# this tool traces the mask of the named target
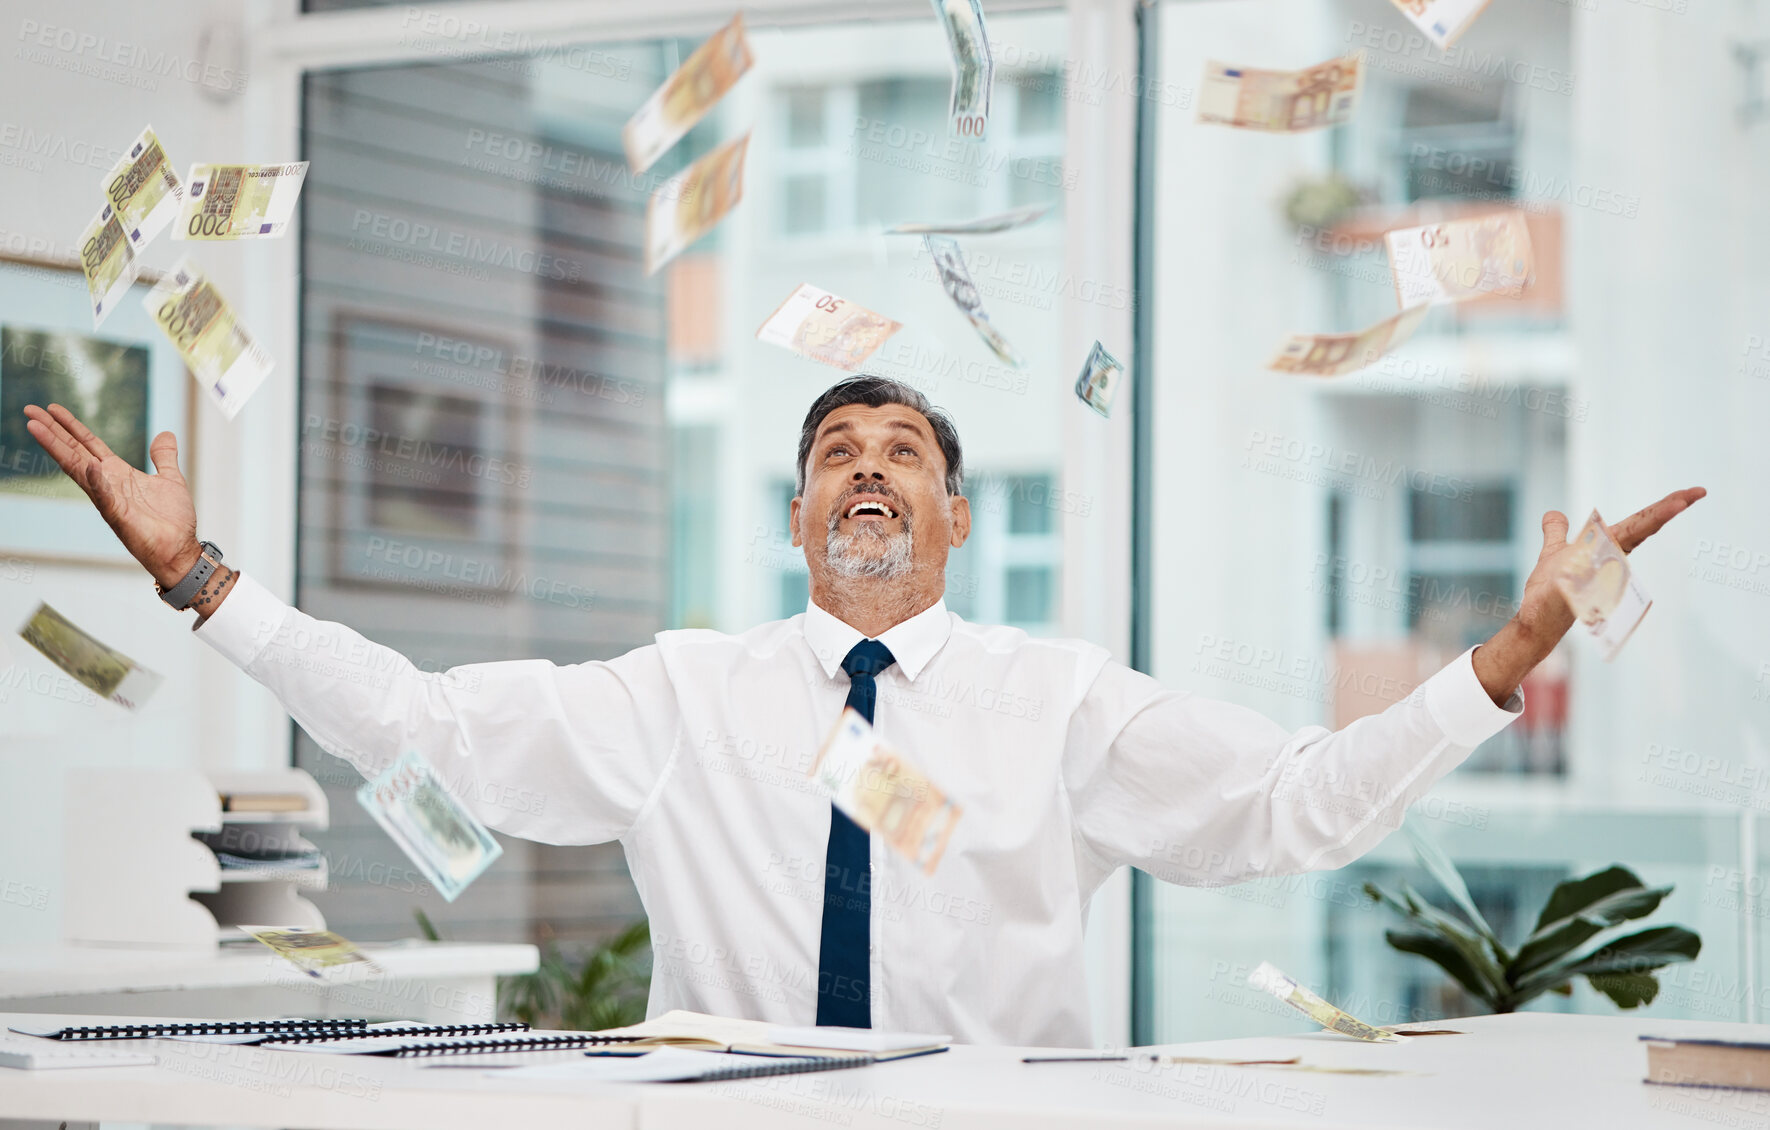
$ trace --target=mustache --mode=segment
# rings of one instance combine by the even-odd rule
[[[830,513],[828,523],[830,530],[835,530],[844,514],[858,497],[875,497],[882,498],[889,502],[900,517],[907,518],[911,516],[911,509],[898,493],[880,484],[864,484],[845,491],[837,500]]]

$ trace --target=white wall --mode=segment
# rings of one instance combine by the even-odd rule
[[[71,766],[260,766],[286,763],[288,724],[270,697],[189,635],[191,616],[171,613],[157,598],[147,573],[135,566],[36,560],[0,570],[0,616],[14,668],[0,696],[0,879],[48,892],[44,900],[0,898],[0,939],[9,944],[54,941],[60,931],[62,774]],[[181,177],[195,160],[289,160],[295,154],[266,123],[270,91],[242,53],[244,22],[267,18],[268,3],[192,2],[144,5],[112,0],[74,5],[37,0],[8,0],[0,20],[0,251],[76,261],[79,234],[101,205],[100,182],[111,164],[144,125],[152,123]],[[295,359],[281,319],[264,317],[262,277],[289,249],[227,244],[174,244],[164,233],[143,255],[147,266],[164,271],[188,250],[234,301],[278,359],[278,369],[231,424],[205,402],[197,403],[195,435],[178,436],[195,454],[183,468],[196,486],[200,534],[219,543],[234,562],[286,594],[291,576],[293,394]],[[81,626],[165,678],[157,695],[134,713],[87,695],[12,633],[40,602],[48,602]],[[245,73],[245,92],[224,96],[204,86],[204,31],[210,32],[209,79],[219,87]]]

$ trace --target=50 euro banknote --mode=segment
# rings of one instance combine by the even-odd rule
[[[263,165],[193,164],[187,177],[185,196],[172,239],[213,241],[275,238],[284,234],[292,217],[308,168],[308,162]]]
[[[934,873],[963,811],[902,754],[878,741],[871,725],[853,707],[846,708],[816,757],[809,774],[835,806],[869,834],[881,836],[890,847],[928,874]]]
[[[1346,374],[1369,365],[1410,338],[1431,307],[1423,303],[1398,313],[1358,333],[1293,334],[1286,339],[1278,353],[1267,365],[1270,370],[1301,375],[1332,377]]]
[[[740,13],[693,52],[630,118],[622,130],[622,142],[630,169],[637,174],[645,171],[699,121],[751,67],[753,60]]]
[[[1289,134],[1348,122],[1357,110],[1365,64],[1360,51],[1297,71],[1265,70],[1207,61],[1199,97],[1197,122]]]
[[[274,359],[240,323],[232,307],[209,280],[186,257],[164,276],[143,301],[144,307],[178,351],[195,378],[228,419],[232,420],[274,367]]]
[[[713,228],[742,198],[746,155],[750,134],[746,134],[703,155],[680,174],[662,185],[648,202],[646,218],[646,273],[650,275]]]
[[[1491,0],[1392,0],[1396,7],[1440,50],[1446,49],[1469,28],[1475,19],[1488,5]]]
[[[1653,603],[1635,577],[1626,555],[1610,533],[1596,509],[1576,536],[1555,577],[1555,583],[1574,613],[1595,640],[1603,660],[1611,660],[1635,630]]]
[[[846,370],[857,368],[900,328],[901,324],[808,283],[800,285],[757,330],[757,340],[781,346],[808,358]]]
[[[1534,251],[1523,213],[1512,211],[1394,230],[1384,235],[1399,306],[1406,309],[1420,303],[1438,304],[1453,303],[1490,294],[1517,298],[1533,280],[1535,271]]]

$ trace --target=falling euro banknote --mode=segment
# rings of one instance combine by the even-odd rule
[[[899,223],[885,230],[885,234],[993,234],[1022,226],[1040,218],[1052,208],[1050,202],[1023,206],[1001,213],[966,221],[944,222],[924,222],[910,221]]]
[[[933,874],[962,813],[962,808],[931,782],[903,755],[878,741],[870,724],[852,707],[846,708],[815,759],[809,775],[841,811],[871,835],[877,835],[926,874]]]
[[[1421,303],[1438,304],[1453,303],[1486,295],[1519,296],[1534,278],[1535,259],[1528,229],[1522,212],[1512,211],[1391,231],[1384,235],[1399,305],[1405,309]]]
[[[184,199],[173,234],[173,239],[214,241],[277,238],[286,232],[300,193],[308,167],[308,162],[260,165],[194,164],[187,175]]]
[[[456,799],[423,756],[408,749],[388,770],[358,788],[358,801],[448,901],[452,902],[502,854],[502,849],[483,824]]]
[[[89,293],[95,329],[106,319],[139,275],[139,264],[124,228],[113,207],[107,203],[81,236],[81,265]]]
[[[952,134],[969,139],[983,139],[987,130],[993,84],[993,58],[979,0],[930,0],[947,35],[953,75],[949,104],[949,129]]]
[[[303,927],[276,927],[253,925],[240,925],[241,930],[266,946],[306,974],[317,979],[323,979],[325,970],[340,966],[363,965],[363,972],[380,972],[380,968],[351,941],[334,932]]]
[[[97,640],[73,624],[48,604],[42,602],[19,631],[20,636],[64,672],[99,696],[132,710],[137,708],[151,697],[162,681],[159,675],[140,666],[128,657]]]
[[[1267,365],[1268,369],[1300,375],[1333,377],[1346,374],[1369,365],[1410,338],[1431,308],[1427,303],[1402,311],[1363,331],[1355,333],[1294,334],[1286,339],[1278,353]]]
[[[1364,1041],[1379,1043],[1405,1043],[1409,1038],[1361,1021],[1333,1005],[1270,964],[1263,962],[1248,976],[1248,986],[1268,993],[1299,1011],[1324,1028]]]
[[[757,331],[757,340],[784,347],[807,358],[847,370],[856,369],[900,328],[902,324],[810,284],[801,284]]]
[[[127,235],[132,248],[138,251],[176,219],[183,199],[183,188],[150,124],[140,134],[129,149],[104,178],[103,191]]]
[[[932,257],[943,286],[949,297],[995,355],[1005,363],[1016,368],[1025,368],[1025,363],[1012,346],[995,328],[982,308],[980,295],[966,267],[961,249],[957,241],[947,236],[930,234],[924,237],[924,243]]]
[[[1207,61],[1199,95],[1197,122],[1244,129],[1290,133],[1338,125],[1350,120],[1357,109],[1365,64],[1360,51],[1298,71],[1263,70]]]
[[[1636,580],[1626,555],[1609,532],[1598,512],[1594,510],[1566,553],[1554,581],[1575,614],[1596,641],[1602,658],[1607,661],[1615,656],[1651,607],[1652,601]]]
[[[1440,50],[1445,50],[1468,29],[1478,15],[1487,7],[1490,0],[1392,0],[1396,7]]]
[[[740,13],[694,51],[627,122],[621,134],[628,165],[634,173],[644,172],[701,120],[751,66],[753,61]]]
[[[1109,416],[1110,408],[1125,371],[1123,364],[1105,350],[1102,344],[1096,340],[1075,385],[1075,393],[1082,402],[1104,417]]]
[[[187,258],[180,261],[146,296],[143,305],[180,353],[196,380],[229,420],[233,419],[274,367],[274,359],[240,323],[232,307],[208,279]]]
[[[646,274],[651,274],[709,231],[742,199],[745,160],[749,138],[748,133],[707,153],[661,187],[648,201],[646,220]]]

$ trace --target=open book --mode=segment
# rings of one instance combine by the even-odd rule
[[[787,1027],[760,1021],[724,1018],[683,1010],[673,1010],[642,1023],[598,1032],[599,1037],[625,1037],[625,1048],[672,1047],[756,1055],[803,1056],[809,1051],[864,1053],[879,1061],[945,1051],[950,1043],[951,1036],[919,1033],[898,1033],[865,1029],[830,1027]]]

